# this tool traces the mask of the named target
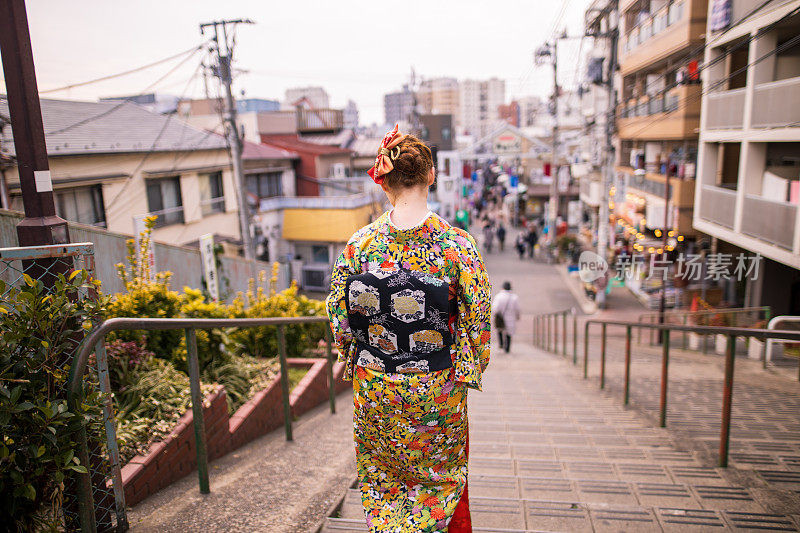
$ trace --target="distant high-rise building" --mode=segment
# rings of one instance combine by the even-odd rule
[[[499,107],[505,103],[505,81],[497,78],[492,78],[488,80],[462,80],[459,85],[460,118],[459,122],[461,131],[479,137],[483,137],[492,131],[500,120]]]
[[[506,122],[516,127],[519,127],[520,115],[520,109],[519,105],[517,101],[513,101],[507,105],[500,105],[498,110],[500,118]]]
[[[349,100],[343,111],[343,127],[346,129],[356,129],[359,125],[359,111],[355,101]]]
[[[384,95],[384,102],[385,122],[391,125],[403,121],[409,122],[410,115],[413,111],[415,97],[414,94],[407,85],[404,85],[402,90],[397,92],[391,93]]]
[[[328,109],[330,106],[329,96],[323,87],[312,87],[290,88],[285,91],[285,103],[287,107],[294,107],[300,101],[304,99],[313,107],[317,109]]]
[[[529,96],[516,99],[519,107],[519,127],[533,127],[541,124],[541,115],[546,115],[548,111],[544,102],[539,96]]]
[[[459,86],[458,81],[454,78],[441,77],[422,81],[419,89],[417,93],[418,97],[418,101],[422,113],[437,115],[451,115],[457,120],[459,113]]]

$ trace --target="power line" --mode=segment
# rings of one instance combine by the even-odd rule
[[[157,80],[148,86],[137,95],[125,99],[105,111],[64,127],[46,133],[46,135],[53,135],[63,133],[79,126],[84,125],[93,121],[109,115],[119,109],[131,100],[137,96],[141,96],[149,91],[184,65],[187,61],[193,57],[196,52],[203,47],[194,48],[194,53],[189,55]]]
[[[181,57],[186,54],[196,51],[204,46],[205,43],[200,45],[163,59],[136,68],[121,72],[82,82],[72,84],[52,89],[40,90],[38,94],[47,94],[67,90],[92,84],[124,76],[145,70]]]

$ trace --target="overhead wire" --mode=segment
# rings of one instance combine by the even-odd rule
[[[143,71],[152,67],[157,66],[196,51],[204,46],[204,43],[179,53],[148,64],[121,72],[82,82],[71,84],[56,88],[52,88],[38,91],[40,95],[63,91],[92,84],[97,83]]]

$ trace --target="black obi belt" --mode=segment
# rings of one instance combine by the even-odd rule
[[[428,273],[400,269],[396,270],[379,270],[349,276],[346,283],[346,304],[350,328],[353,333],[357,348],[356,365],[384,372],[406,373],[438,371],[452,367],[451,348],[453,341],[450,318],[455,316],[454,309],[455,301],[449,301],[449,283]]]

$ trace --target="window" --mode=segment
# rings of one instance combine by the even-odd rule
[[[207,175],[200,175],[199,180],[200,196],[201,200],[202,216],[207,216],[219,212],[225,212],[225,202],[222,178],[222,172],[218,171]]]
[[[106,227],[106,218],[101,184],[90,186],[56,190],[54,194],[57,215],[66,220],[80,223]]]
[[[312,245],[312,262],[317,263],[329,264],[329,250],[328,246],[322,245]]]
[[[158,215],[155,227],[161,227],[173,224],[182,224],[184,221],[184,215],[179,177],[172,177],[170,178],[165,178],[150,180],[146,184],[149,215]]]
[[[248,194],[253,200],[257,201],[263,198],[269,198],[283,195],[282,186],[282,172],[269,172],[267,173],[251,174],[246,176],[246,185]]]

